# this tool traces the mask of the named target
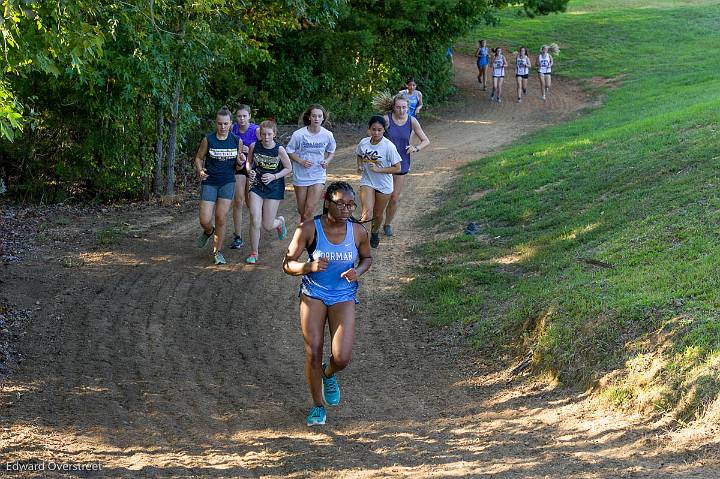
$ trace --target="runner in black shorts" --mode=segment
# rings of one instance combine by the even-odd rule
[[[522,97],[527,93],[527,83],[530,69],[532,65],[529,57],[527,54],[527,47],[520,47],[516,59],[516,69],[517,91],[517,100],[519,104],[522,100]]]
[[[255,264],[258,260],[259,242],[261,230],[261,226],[268,231],[276,230],[280,241],[286,238],[285,218],[281,216],[276,216],[280,201],[284,199],[285,185],[284,177],[292,172],[291,160],[283,147],[276,143],[274,139],[277,133],[275,122],[268,120],[260,124],[258,131],[259,141],[250,146],[247,163],[249,167],[248,172],[251,185],[249,196],[249,204],[251,215],[251,240],[252,252],[246,259],[247,264]]]

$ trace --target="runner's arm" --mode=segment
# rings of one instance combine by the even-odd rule
[[[417,115],[423,107],[423,96],[421,92],[419,91],[417,91],[418,97],[418,102],[416,107],[415,114]]]
[[[202,180],[208,177],[204,167],[204,159],[208,151],[208,142],[207,137],[204,136],[196,153],[194,161],[195,167],[196,172]]]
[[[422,129],[419,122],[415,117],[411,117],[412,129],[415,134],[421,141],[417,146],[414,146],[415,152],[417,152],[426,147],[431,143],[428,138]]]
[[[284,147],[280,146],[278,152],[281,162],[284,168],[279,172],[274,175],[275,179],[281,178],[289,175],[292,171],[292,166],[291,161]]]
[[[354,224],[354,230],[356,238],[359,257],[359,263],[354,269],[358,277],[368,271],[372,265],[373,259],[367,231],[362,225]]]
[[[294,234],[283,261],[283,270],[288,274],[294,276],[301,276],[313,272],[322,271],[326,269],[329,260],[321,258],[311,262],[303,262],[299,261],[300,256],[310,243],[315,233],[315,228],[314,221],[310,220],[302,223],[298,226]]]

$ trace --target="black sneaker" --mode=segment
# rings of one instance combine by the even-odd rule
[[[370,236],[370,245],[373,249],[378,247],[380,242],[380,238],[379,233],[375,232],[372,232]]]

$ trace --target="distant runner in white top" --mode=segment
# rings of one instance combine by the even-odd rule
[[[293,169],[294,178],[293,182],[300,222],[312,219],[315,208],[320,201],[324,188],[327,167],[333,158],[336,148],[336,143],[332,132],[323,127],[328,118],[328,114],[323,106],[315,104],[307,108],[301,117],[305,127],[294,132],[286,149],[290,159],[294,162]]]
[[[505,69],[508,64],[501,47],[497,47],[494,51],[495,54],[492,63],[493,90],[491,94],[491,100],[495,99],[499,104],[501,101],[502,89],[505,73]]]
[[[553,58],[548,52],[548,45],[543,45],[537,60],[538,70],[541,88],[541,99],[545,100],[551,85],[551,74],[553,63]]]
[[[362,205],[361,222],[372,220],[371,232],[374,237],[379,238],[379,232],[385,210],[394,189],[393,174],[400,173],[402,159],[396,147],[384,134],[387,128],[387,121],[383,116],[375,115],[370,118],[368,125],[368,137],[361,140],[356,149],[358,169],[361,173],[360,185],[360,197]],[[375,248],[380,242],[374,242]]]
[[[527,83],[530,69],[532,65],[529,57],[527,54],[527,47],[520,47],[516,59],[516,70],[517,92],[517,100],[519,104],[522,100],[522,98],[527,92]]]

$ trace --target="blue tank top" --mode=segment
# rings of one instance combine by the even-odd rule
[[[326,257],[329,262],[326,270],[305,275],[302,279],[302,292],[308,296],[333,304],[337,299],[351,296],[354,300],[354,295],[358,288],[358,281],[350,282],[340,276],[344,272],[354,267],[358,254],[353,231],[353,224],[348,221],[346,235],[341,244],[337,245],[330,242],[325,236],[319,216],[314,221],[316,233],[316,240],[315,249],[309,253],[309,261],[313,261],[320,257]]]
[[[408,112],[409,116],[415,116],[416,111],[419,99],[417,90],[414,91],[412,95],[408,95],[408,90],[403,90],[406,95],[407,95],[408,99]]]
[[[202,183],[214,186],[221,186],[226,184],[235,182],[235,169],[240,141],[234,134],[230,133],[225,140],[219,140],[214,132],[206,136],[208,144],[208,151],[205,157],[205,168],[209,177]]]
[[[409,146],[412,132],[412,117],[408,114],[407,122],[401,126],[396,125],[392,118],[392,114],[387,116],[388,122],[388,127],[384,135],[395,145],[402,160],[401,163],[401,175],[410,171],[410,156],[407,150],[407,146]]]

